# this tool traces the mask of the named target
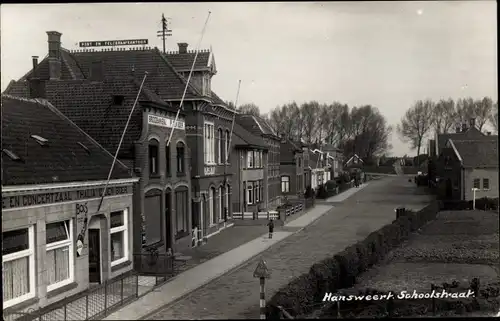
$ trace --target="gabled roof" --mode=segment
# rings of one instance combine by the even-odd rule
[[[197,51],[189,51],[186,53],[180,53],[177,51],[170,51],[165,54],[165,56],[175,69],[179,71],[190,71]],[[201,50],[196,58],[196,62],[195,64],[194,71],[210,70],[211,56],[212,52],[208,50]]]
[[[2,150],[6,149],[18,156],[21,160],[13,160],[6,153],[2,151],[2,163],[3,169],[2,186],[44,184],[68,182],[95,181],[106,180],[113,161],[113,155],[106,150],[53,106],[45,100],[34,100],[2,95]],[[131,178],[132,176],[127,167],[118,161],[115,165],[111,178],[116,179]],[[48,140],[44,146],[30,136],[36,135]]]
[[[345,163],[347,164],[353,160],[355,158],[356,158],[362,162],[363,163],[365,162],[356,154],[352,155]]]
[[[259,135],[267,135],[272,136],[276,139],[280,139],[268,123],[263,119],[257,116],[244,114],[238,114],[237,117],[238,123],[247,130],[252,133]]]
[[[104,78],[117,78],[134,76],[142,81],[145,72],[149,72],[145,82],[145,87],[155,93],[164,100],[180,100],[183,94],[186,85],[186,81],[175,69],[157,48],[149,49],[120,50],[108,51],[75,51],[71,52],[61,47],[61,80],[67,80],[90,79],[92,64],[100,62],[102,66],[102,74]],[[47,57],[39,63],[36,69],[36,77],[44,80],[49,80],[48,65],[48,59]],[[195,87],[190,84],[185,97],[187,99],[202,98],[201,94]],[[32,76],[32,70],[19,80],[24,81]]]
[[[267,146],[262,138],[253,134],[249,132],[237,123],[235,121],[233,131],[233,139],[235,139],[235,146],[243,147],[249,147],[249,148],[253,147],[258,148],[267,149]]]
[[[454,150],[456,155],[461,161],[463,166],[469,168],[498,168],[499,164],[498,157],[498,140],[453,140],[449,139],[448,143]]]
[[[474,126],[467,129],[466,131],[457,133],[450,133],[438,134],[437,141],[437,146],[439,149],[443,148],[449,139],[458,140],[481,139],[491,137],[486,135],[480,131]]]
[[[140,87],[140,81],[130,76],[116,78],[108,78],[100,82],[88,80],[62,80],[45,82],[46,99],[103,146],[110,152],[115,153],[126,122]],[[142,115],[140,106],[137,106],[131,119],[120,150],[120,157],[127,158],[133,157],[133,144],[140,136],[142,128]],[[12,85],[9,91],[13,96],[29,98],[29,83],[25,81]],[[160,97],[148,89],[143,87],[138,101],[150,101],[165,105]],[[113,106],[112,101],[113,95],[120,95],[124,97],[123,105],[119,106]]]

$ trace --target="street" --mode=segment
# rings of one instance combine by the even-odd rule
[[[308,226],[279,243],[274,245],[264,252],[236,269],[194,291],[183,298],[148,317],[150,319],[198,319],[257,318],[259,314],[259,281],[253,278],[253,272],[259,260],[264,257],[272,274],[270,279],[266,282],[266,297],[270,298],[279,288],[285,285],[293,278],[308,271],[311,265],[327,256],[331,256],[395,219],[394,209],[399,206],[417,210],[423,207],[430,201],[431,197],[422,193],[405,177],[387,177],[376,181],[372,181],[365,188],[341,203],[335,203],[335,207]],[[293,227],[284,227],[285,230],[292,231]]]

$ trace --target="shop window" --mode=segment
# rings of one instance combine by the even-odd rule
[[[110,217],[110,230],[111,266],[115,266],[116,265],[128,261],[128,232],[127,234],[128,226],[128,210],[126,209],[121,211],[111,212]]]
[[[64,221],[46,224],[46,260],[45,264],[47,271],[47,290],[48,292],[71,283],[74,281],[74,267],[72,227],[72,220]]]
[[[35,297],[35,272],[34,237],[34,226],[31,227],[2,233],[2,257],[3,279],[3,308],[7,308],[32,298]]]

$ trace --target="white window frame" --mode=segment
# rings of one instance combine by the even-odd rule
[[[229,159],[230,159],[229,155],[231,151],[229,150],[228,145],[229,147],[229,142],[230,132],[226,130],[227,131],[224,131],[225,138],[224,142],[225,158],[224,163],[229,164]]]
[[[205,121],[204,124],[204,160],[205,164],[210,165],[215,165],[215,127],[213,122],[209,122]]]
[[[124,242],[123,240],[124,257],[114,261],[111,261],[111,267],[115,266],[122,263],[127,262],[129,259],[129,252],[128,243],[129,239],[128,234],[128,209],[124,209],[122,210],[113,211],[113,212],[117,212],[122,211],[123,215],[123,220],[124,224],[121,226],[115,227],[110,229],[110,237],[109,235],[110,243],[110,252],[111,250],[111,235],[115,233],[122,232],[123,232]]]
[[[210,227],[215,225],[214,220],[215,213],[214,212],[214,204],[215,200],[214,189],[210,188],[209,189],[208,205],[209,207],[209,225]]]
[[[481,179],[479,178],[474,178],[472,184],[473,182],[473,188],[476,188],[481,189]],[[478,182],[478,187],[475,186],[475,183],[476,179],[479,183]]]
[[[64,280],[47,286],[47,292],[49,292],[74,282],[74,266],[75,268],[74,259],[74,250],[73,229],[73,219],[65,220],[63,222],[69,221],[69,231],[67,226],[65,223],[65,228],[69,239],[52,243],[46,244],[46,252],[65,247],[68,247],[69,263],[68,262],[69,268],[69,278]],[[56,222],[48,222],[47,224],[58,223]]]
[[[248,205],[252,205],[253,203],[253,182],[247,182],[246,187],[247,199],[247,203]]]
[[[289,176],[283,175],[285,176],[281,176],[281,192],[284,193],[289,193],[290,191],[290,176]]]
[[[28,242],[29,248],[25,250],[8,254],[2,256],[2,271],[4,268],[4,263],[23,258],[28,257],[29,267],[29,271],[28,275],[29,279],[29,292],[25,294],[7,301],[3,301],[3,308],[5,309],[12,306],[20,303],[35,297],[36,274],[35,267],[35,256],[34,229],[34,225],[28,226]],[[20,228],[18,230],[27,228],[26,227]]]
[[[225,190],[225,206],[228,210],[228,216],[229,214],[229,185],[226,185]]]
[[[488,178],[483,178],[482,181],[482,189],[486,191],[490,190],[491,186],[490,188],[490,179]],[[488,182],[488,186],[487,188],[483,187],[485,186],[484,182],[485,183],[486,180]]]
[[[223,137],[223,131],[220,127],[218,130],[218,162],[219,164],[223,164],[224,161],[222,159],[222,153],[223,143],[222,145]]]
[[[253,151],[248,151],[247,154],[247,168],[254,168],[254,162],[253,155]]]
[[[223,209],[222,198],[223,192],[222,187],[221,185],[218,189],[218,197],[217,195],[219,208],[219,213],[218,218],[219,216],[219,222],[223,221]]]

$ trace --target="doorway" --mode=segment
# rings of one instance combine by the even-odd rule
[[[171,209],[171,198],[172,194],[170,190],[167,190],[165,194],[165,221],[166,241],[166,249],[172,248],[171,233],[172,212]]]
[[[447,200],[451,200],[453,198],[452,183],[451,179],[448,178],[446,181],[446,198]]]
[[[89,253],[89,283],[94,283],[101,284],[101,250],[100,229],[88,229],[89,239],[88,243]]]

